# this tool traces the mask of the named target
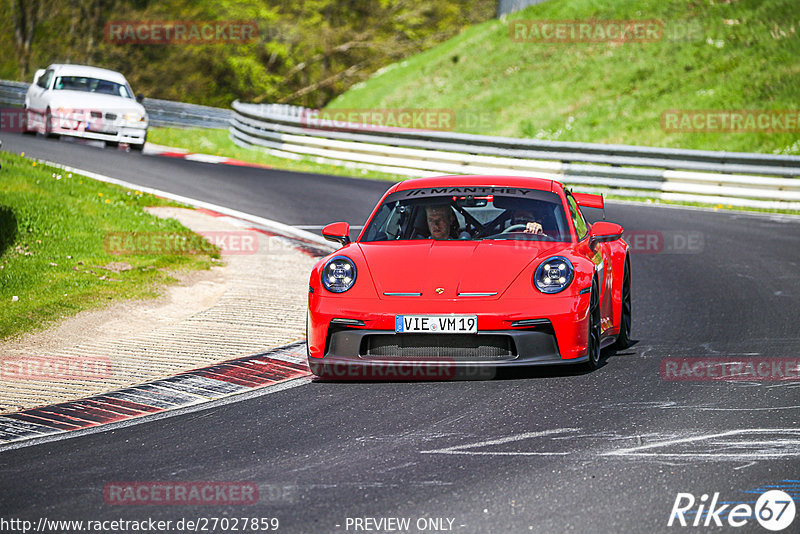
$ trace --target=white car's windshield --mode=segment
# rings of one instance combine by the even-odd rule
[[[98,93],[112,95],[127,98],[132,98],[131,93],[125,85],[110,81],[96,78],[81,76],[57,76],[54,86],[54,90],[67,90]]]

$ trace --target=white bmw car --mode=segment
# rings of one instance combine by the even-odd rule
[[[127,143],[132,148],[141,150],[146,142],[148,118],[144,108],[133,92],[124,76],[118,72],[89,66],[65,64],[54,64],[45,69],[38,70],[27,92],[24,103],[26,132],[38,132],[48,136],[66,135],[115,143]]]

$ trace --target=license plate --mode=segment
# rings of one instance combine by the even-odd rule
[[[477,333],[477,315],[396,315],[396,333]]]
[[[95,123],[87,122],[86,127],[86,131],[98,132],[102,133],[105,132],[113,131],[113,124],[107,124],[100,121]]]

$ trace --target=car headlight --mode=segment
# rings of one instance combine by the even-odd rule
[[[125,113],[123,116],[124,120],[131,122],[137,122],[142,121],[145,119],[144,118],[141,114],[134,112],[130,113]]]
[[[355,264],[348,258],[344,256],[337,256],[328,260],[322,270],[322,282],[324,287],[329,291],[336,293],[341,293],[350,289],[354,284],[357,276]]]
[[[539,265],[535,272],[533,282],[537,289],[542,292],[550,294],[560,292],[569,286],[574,277],[574,269],[571,263],[566,257],[556,256],[547,259]]]

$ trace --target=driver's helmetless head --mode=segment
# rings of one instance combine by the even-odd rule
[[[543,234],[541,221],[529,211],[524,209],[515,209],[512,213],[509,229],[515,226],[525,226],[523,232],[530,234]]]
[[[534,222],[538,222],[534,216],[529,210],[521,209],[515,209],[512,213],[511,224],[525,224],[532,221]]]
[[[453,220],[453,214],[451,208],[445,204],[438,206],[430,206],[426,207],[426,212],[427,222],[430,233],[432,239],[439,240],[444,240],[449,239]]]

